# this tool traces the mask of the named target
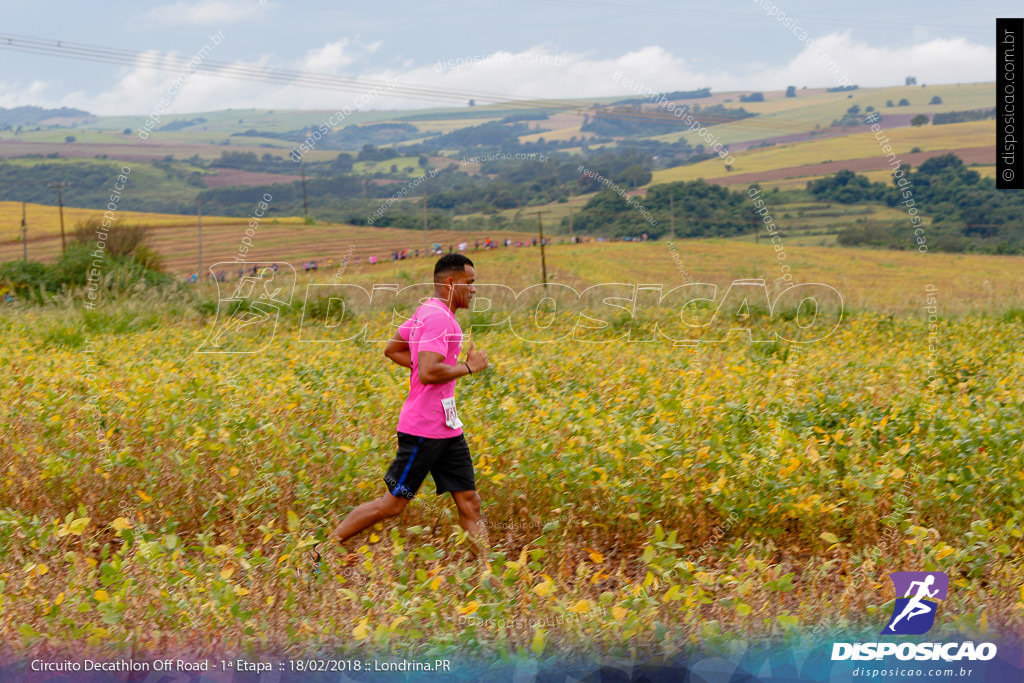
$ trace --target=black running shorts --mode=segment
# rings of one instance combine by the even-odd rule
[[[428,438],[397,432],[398,446],[396,457],[390,466],[384,480],[390,493],[397,497],[413,498],[429,472],[434,480],[437,494],[476,489],[474,473],[469,447],[463,435],[446,438]]]

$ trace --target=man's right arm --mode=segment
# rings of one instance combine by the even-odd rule
[[[406,368],[412,368],[412,363],[411,350],[407,341],[401,335],[401,331],[396,331],[395,335],[387,343],[384,352],[385,356],[394,362]]]

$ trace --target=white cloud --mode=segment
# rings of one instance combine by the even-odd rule
[[[309,50],[297,66],[297,70],[322,73],[335,73],[357,61],[361,56],[375,53],[383,44],[379,41],[368,44],[363,44],[348,38],[344,38],[340,40],[328,43],[322,47]]]
[[[820,38],[781,68],[767,69],[756,76],[764,89],[780,89],[788,85],[835,86],[837,78],[847,74],[850,83],[868,87],[903,85],[905,76],[914,75],[919,83],[942,83],[988,81],[994,80],[995,51],[989,46],[972,43],[963,38],[934,38],[924,42],[898,47],[880,47],[853,40],[848,33],[833,33]],[[833,71],[828,64],[821,61],[825,55],[839,68]]]
[[[490,101],[488,93],[515,98],[550,98],[563,99],[633,94],[634,90],[613,79],[615,73],[657,91],[711,87],[714,91],[783,89],[787,86],[834,87],[842,74],[863,87],[901,85],[905,76],[914,74],[920,84],[993,80],[994,50],[962,38],[938,39],[897,47],[880,47],[852,39],[848,33],[834,33],[821,37],[809,47],[792,38],[800,51],[783,64],[754,63],[738,71],[701,66],[660,46],[649,46],[611,58],[596,58],[590,53],[563,53],[546,46],[517,52],[499,51],[481,55],[450,56],[437,63],[412,65],[405,59],[400,67],[352,68],[366,55],[379,49],[380,43],[360,45],[357,38],[343,38],[312,49],[295,61],[284,63],[270,54],[240,65],[338,74],[358,72],[358,78],[377,83],[400,76],[402,86],[468,92],[455,98],[415,99],[393,95],[377,97],[368,108],[404,108],[463,104],[472,97],[479,105]],[[197,72],[190,77],[166,111],[179,113],[242,108],[336,109],[353,105],[359,93],[324,91],[292,85],[231,80]],[[79,91],[53,101],[53,87],[38,82],[18,95],[5,88],[0,102],[37,103],[48,99],[47,106],[75,106],[99,114],[137,114],[146,117],[177,74],[133,67],[125,70],[114,87],[93,96]],[[820,57],[825,54],[836,66],[835,74]]]
[[[710,86],[716,91],[741,90],[779,90],[788,86],[833,87],[845,76],[851,84],[869,87],[903,85],[905,75],[914,75],[919,83],[973,82],[994,80],[994,50],[986,45],[974,44],[963,38],[934,38],[925,42],[899,47],[880,47],[854,40],[847,32],[828,34],[805,46],[794,36],[793,41],[803,49],[784,64],[752,64],[744,72],[702,71],[689,69],[684,61],[655,46],[625,55],[615,60],[623,75],[657,90],[671,90]],[[630,92],[621,88],[609,92]]]
[[[22,106],[52,106],[40,103],[55,101],[48,91],[55,89],[55,84],[49,81],[37,80],[24,87],[12,83],[0,81],[0,107],[11,108]]]
[[[179,0],[171,4],[162,5],[152,8],[147,14],[148,18],[162,25],[197,25],[226,24],[250,18],[264,7],[264,3],[247,2],[242,0]]]

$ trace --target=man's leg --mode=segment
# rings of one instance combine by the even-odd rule
[[[481,516],[481,500],[476,490],[467,490],[463,491],[452,491],[451,494],[458,508],[460,525],[470,534],[477,556],[486,558],[486,553],[490,548],[486,525]]]
[[[349,538],[357,534],[381,520],[399,515],[405,508],[409,502],[409,498],[386,493],[379,498],[360,505],[351,511],[341,523],[337,526],[332,534],[333,539],[341,545]]]
[[[384,477],[384,482],[388,491],[379,498],[360,505],[351,511],[347,516],[334,530],[331,535],[332,540],[342,544],[348,539],[384,519],[399,515],[419,488],[436,456],[432,453],[430,440],[397,431],[398,445],[396,456]]]

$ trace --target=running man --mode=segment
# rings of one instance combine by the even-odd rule
[[[481,528],[481,500],[476,490],[472,459],[455,406],[455,383],[458,378],[483,371],[488,365],[486,354],[470,344],[465,361],[457,361],[462,349],[462,330],[455,316],[457,309],[467,308],[475,292],[475,273],[472,261],[463,254],[443,255],[436,263],[433,276],[435,295],[419,306],[411,318],[401,325],[384,350],[385,357],[410,370],[409,393],[400,414],[397,427],[397,455],[383,478],[388,491],[379,498],[359,505],[334,529],[331,538],[340,544],[381,520],[399,515],[416,493],[429,472],[434,480],[437,494],[450,493],[458,509],[460,524],[476,542],[485,536]]]
[[[922,598],[933,597],[940,591],[937,587],[934,591],[928,589],[935,581],[934,575],[929,575],[922,581],[917,581],[911,582],[904,597],[910,597],[902,613],[893,620],[889,626],[889,630],[895,632],[894,626],[905,617],[909,620],[916,616],[932,612],[932,608],[922,602]],[[916,595],[912,596],[909,595],[914,591],[914,586],[918,586]]]

